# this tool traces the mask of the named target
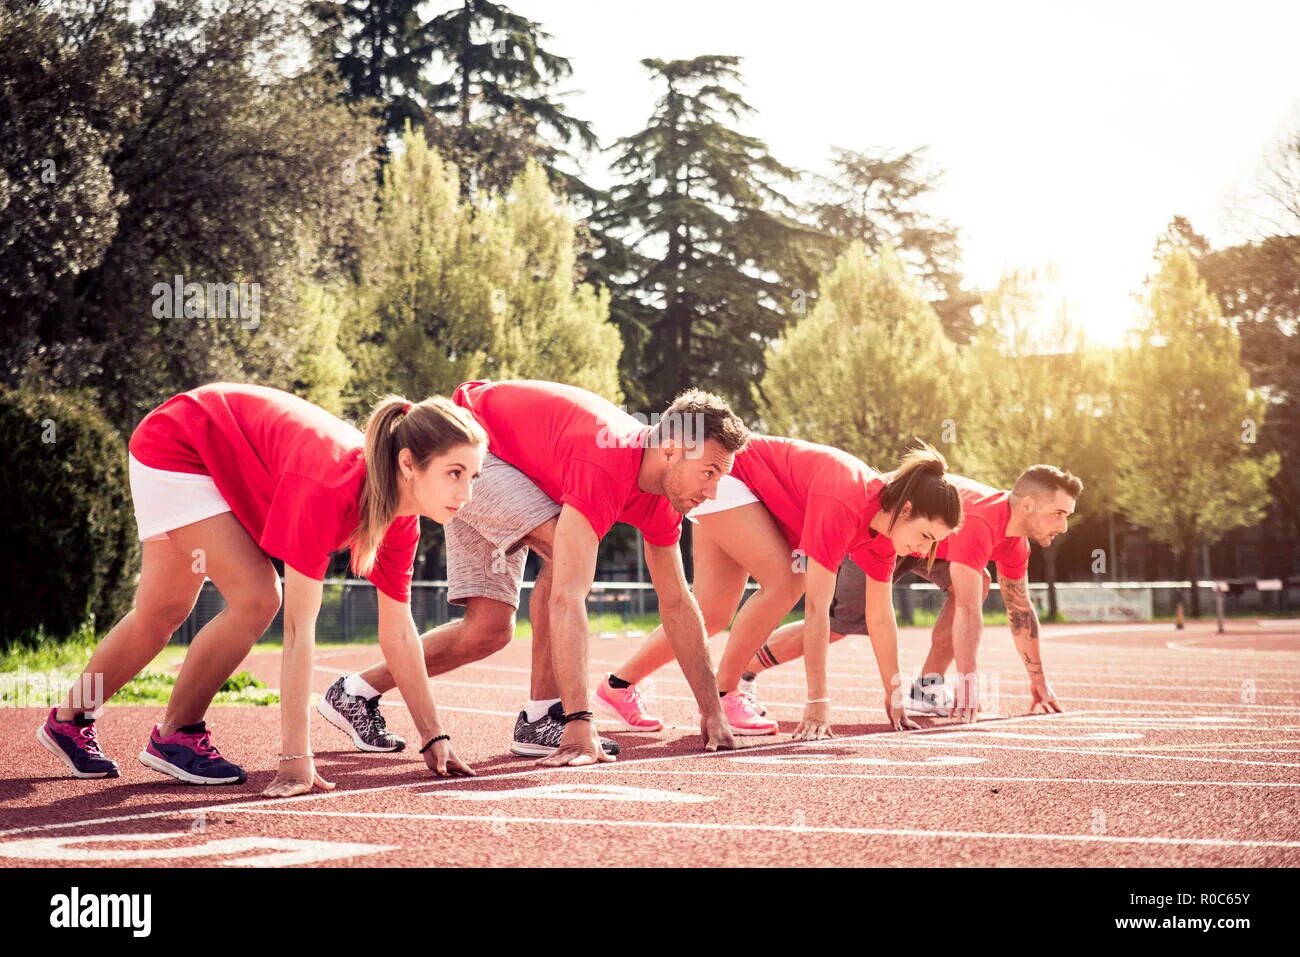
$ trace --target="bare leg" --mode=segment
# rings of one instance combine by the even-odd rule
[[[693,592],[702,613],[707,634],[711,636],[724,630],[731,622],[741,599],[748,576],[746,569],[696,525],[693,537],[693,551],[695,570]],[[676,659],[662,625],[656,627],[629,660],[613,673],[618,677],[633,684],[642,682],[657,670]]]
[[[748,661],[794,606],[803,592],[804,578],[795,568],[795,562],[788,545],[771,516],[761,504],[754,503],[734,509],[702,516],[697,530],[700,538],[726,552],[737,563],[743,560],[745,568],[760,587],[742,606],[732,622],[728,642],[717,672],[718,691],[725,693],[735,690]]]
[[[535,702],[560,698],[561,694],[554,671],[551,652],[549,620],[549,607],[552,581],[551,566],[549,562],[543,564],[535,581],[529,607],[532,629],[530,696]]]
[[[168,704],[160,732],[164,738],[182,726],[202,720],[213,697],[271,623],[280,606],[280,583],[273,565],[232,513],[225,513],[169,532],[169,537],[183,555],[201,556],[208,575],[226,602],[228,607],[205,625],[191,643]]]
[[[486,597],[466,598],[464,618],[446,623],[422,635],[427,674],[432,677],[483,659],[505,647],[514,633],[514,609],[511,605]],[[362,678],[381,694],[396,688],[396,683],[386,663],[381,661],[360,674]]]
[[[107,634],[97,645],[82,675],[70,691],[55,716],[59,721],[71,721],[74,713],[95,711],[137,674],[158,654],[189,615],[204,581],[204,574],[192,571],[193,559],[178,550],[169,539],[143,543],[141,573],[133,608]]]
[[[764,645],[767,654],[761,649],[751,658],[746,670],[757,674],[776,666],[803,657],[803,621],[797,621],[783,625],[775,631]],[[844,638],[846,634],[833,631],[830,634],[830,642],[834,643]]]
[[[955,603],[950,592],[932,630],[932,643],[922,670],[922,675],[944,675],[954,659],[953,642],[953,625],[955,617]]]

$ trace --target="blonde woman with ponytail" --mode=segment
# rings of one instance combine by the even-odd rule
[[[281,584],[271,559],[284,561],[284,641],[281,680],[281,751],[276,778],[263,793],[276,798],[334,787],[316,772],[309,737],[309,695],[316,621],[331,553],[350,546],[353,568],[378,588],[379,640],[422,737],[425,763],[439,775],[473,774],[456,756],[438,720],[409,603],[411,574],[419,536],[419,515],[446,524],[470,498],[471,483],[481,467],[487,438],[473,418],[442,397],[415,403],[393,395],[378,403],[363,434],[328,412],[287,392],[251,385],[216,383],[175,396],[149,414],[134,432],[130,444],[130,482],[144,556],[134,609],[105,636],[61,707],[52,709],[36,738],[78,778],[118,777],[120,768],[101,750],[93,723],[99,708],[157,654],[188,615],[206,578],[212,580],[228,606],[199,631],[189,648],[161,725],[156,725],[139,760],[149,768],[191,784],[243,784],[247,773],[218,753],[203,719],[214,695],[255,644],[281,607]],[[96,698],[85,700],[86,688],[96,688]]]
[[[795,739],[832,737],[826,663],[836,571],[847,555],[868,571],[864,612],[876,628],[871,632],[886,693],[885,708],[892,728],[915,728],[890,688],[898,669],[896,626],[892,602],[891,576],[897,555],[933,554],[937,544],[961,524],[962,506],[956,490],[947,480],[944,456],[927,445],[908,453],[894,473],[880,475],[852,455],[832,447],[785,438],[754,436],[719,485],[717,496],[687,513],[696,525],[694,539],[695,591],[709,635],[731,629],[716,678],[728,723],[734,735],[776,734],[778,723],[767,717],[743,682],[744,668],[802,596],[805,600],[804,642],[808,696]],[[636,685],[672,659],[672,651],[658,628],[632,658],[602,683],[595,698],[602,712],[630,730],[659,730],[661,722],[645,714]],[[752,575],[760,588],[741,606],[745,585]]]

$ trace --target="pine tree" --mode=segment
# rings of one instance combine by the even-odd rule
[[[854,151],[834,147],[831,157],[832,176],[818,176],[819,195],[807,210],[820,227],[838,240],[840,250],[846,242],[861,241],[868,255],[877,255],[888,244],[922,283],[950,338],[961,345],[970,342],[975,330],[971,310],[981,302],[978,295],[961,289],[963,279],[959,269],[960,250],[956,228],[922,208],[925,200],[939,183],[940,175],[927,164],[924,147],[895,154],[884,151]]]
[[[616,143],[613,168],[621,178],[609,205],[596,218],[600,226],[628,243],[621,262],[606,268],[616,299],[615,317],[624,331],[624,386],[652,408],[662,408],[686,386],[699,386],[721,392],[742,412],[753,410],[751,386],[762,374],[764,348],[785,328],[798,287],[808,288],[811,276],[798,245],[810,233],[790,219],[791,206],[777,186],[796,174],[771,156],[763,142],[726,124],[740,121],[753,110],[733,88],[740,80],[737,57],[708,55],[688,60],[642,60],[664,91],[645,129]]]
[[[573,73],[570,61],[547,50],[543,44],[552,39],[537,23],[492,0],[461,0],[461,4],[429,21],[428,29],[434,48],[450,68],[450,77],[429,89],[430,122],[425,134],[446,158],[459,166],[461,198],[468,199],[475,190],[501,192],[510,186],[530,159],[540,162],[554,186],[570,197],[594,198],[595,192],[561,165],[569,146],[593,150],[599,143],[588,122],[570,115],[556,98],[555,85]]]

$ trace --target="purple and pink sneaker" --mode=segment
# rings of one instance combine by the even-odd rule
[[[185,783],[204,785],[241,784],[246,781],[246,773],[242,768],[224,759],[213,745],[204,722],[181,726],[175,733],[165,738],[159,737],[160,728],[156,724],[151,733],[149,745],[139,755],[141,762],[149,768],[172,776]]]
[[[52,708],[44,725],[37,729],[36,738],[41,745],[62,760],[74,777],[83,779],[106,778],[115,778],[119,776],[119,766],[102,752],[98,743],[94,719],[80,713],[75,713],[72,721],[64,722],[56,719],[57,708]]]

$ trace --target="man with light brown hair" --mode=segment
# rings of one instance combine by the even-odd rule
[[[995,561],[1012,637],[1029,676],[1032,711],[1058,712],[1062,710],[1047,680],[1039,644],[1039,619],[1028,594],[1028,565],[1031,539],[1044,548],[1065,531],[1084,483],[1075,476],[1052,465],[1030,466],[1019,476],[1010,491],[1000,491],[961,476],[949,476],[962,498],[964,517],[962,527],[939,542],[932,568],[915,558],[899,562],[894,581],[914,572],[948,594],[932,632],[932,644],[921,675],[906,692],[898,686],[907,709],[945,716],[951,713],[965,721],[974,721],[979,708],[976,655],[983,628],[982,606],[992,582],[986,566]],[[861,615],[865,573],[848,559],[839,568],[834,602],[831,607],[832,642],[848,634],[866,634]],[[802,621],[779,628],[750,662],[747,685],[752,689],[753,675],[802,655]],[[958,695],[944,686],[943,674],[955,660],[958,674]]]

